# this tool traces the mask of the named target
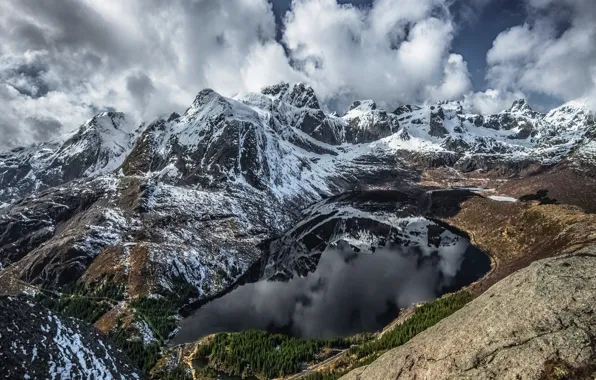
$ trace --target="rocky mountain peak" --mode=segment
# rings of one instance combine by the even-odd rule
[[[524,113],[529,112],[533,113],[534,112],[529,105],[525,99],[518,99],[513,102],[513,103],[509,110],[509,112],[516,113]]]
[[[414,105],[403,105],[398,107],[392,112],[392,113],[399,116],[400,115],[413,112],[421,109],[421,107]]]
[[[73,135],[64,143],[63,148],[69,145],[69,141],[77,141],[91,134],[102,141],[109,140],[116,138],[122,137],[133,132],[135,128],[135,123],[131,117],[122,112],[117,112],[112,111],[108,112],[101,112],[94,116],[79,128],[77,132]]]
[[[223,126],[220,122],[225,119],[230,120],[256,122],[259,117],[253,107],[233,98],[225,97],[218,93],[210,89],[204,89],[198,94],[190,107],[185,112],[179,121],[187,125],[190,129],[185,131],[191,133],[193,129],[198,128],[198,130],[211,129],[216,125]]]
[[[587,117],[594,117],[594,115],[589,108],[586,103],[586,101],[580,100],[576,100],[574,101],[570,101],[556,108],[549,111],[546,116],[549,117],[549,115],[558,114],[579,115]]]
[[[134,132],[135,125],[131,117],[128,116],[122,112],[117,112],[111,111],[109,112],[102,112],[97,114],[80,127],[77,132],[72,138],[82,137],[89,134],[93,134],[102,140],[104,140],[110,136],[118,136],[124,134],[128,134]]]
[[[312,87],[301,82],[291,85],[285,82],[279,84],[263,88],[262,94],[271,96],[279,100],[299,108],[320,109],[320,104]]]
[[[399,124],[395,115],[389,114],[384,110],[378,109],[376,103],[372,100],[360,100],[353,103],[348,112],[344,115],[343,120],[347,122],[347,126],[344,129],[344,141],[351,143],[366,143],[378,140],[389,136],[398,130]]]
[[[285,100],[297,107],[301,108],[305,108],[320,109],[320,105],[313,88],[303,83],[297,83],[291,87]]]
[[[273,96],[277,96],[286,92],[288,91],[289,85],[287,82],[282,82],[275,85],[268,86],[264,87],[261,91],[262,94]]]
[[[173,121],[180,118],[180,115],[176,112],[172,112],[169,116],[167,120],[169,122]]]
[[[351,111],[357,109],[363,111],[370,111],[378,109],[376,103],[372,100],[358,100],[353,102],[349,109],[349,111]]]
[[[190,118],[196,115],[200,109],[210,103],[217,102],[222,103],[226,103],[225,98],[210,88],[207,88],[202,90],[198,93],[190,107],[185,111],[184,116]]]

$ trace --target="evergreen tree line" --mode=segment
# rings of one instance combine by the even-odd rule
[[[162,297],[143,297],[133,301],[130,304],[147,322],[155,335],[162,341],[168,338],[169,334],[177,327],[177,321],[176,317],[179,309],[183,307],[191,299],[198,296],[198,291],[196,287],[188,283],[183,278],[177,277],[172,279],[172,286],[171,290],[161,290],[159,293]]]
[[[155,337],[159,340],[146,345],[141,341],[130,338],[137,332],[132,332],[127,329],[120,327],[114,331],[110,335],[115,341],[125,352],[145,373],[149,373],[161,356],[161,349],[164,345],[164,341],[176,327],[178,310],[192,298],[199,295],[196,287],[186,282],[182,277],[172,278],[172,289],[161,289],[158,294],[162,297],[143,297],[130,302],[131,307],[135,310],[136,317],[146,321]],[[180,370],[167,375],[172,379],[184,379],[184,375]]]
[[[267,378],[286,376],[301,371],[304,364],[314,360],[319,353],[325,348],[332,348],[343,349],[349,347],[349,343],[346,339],[340,338],[325,340],[305,340],[278,334],[272,334],[262,331],[250,330],[245,332],[235,333],[221,333],[216,335],[207,343],[199,347],[196,357],[208,360],[209,366],[233,376],[259,376]]]
[[[425,304],[416,310],[413,316],[400,325],[395,326],[392,330],[384,334],[381,338],[370,341],[359,346],[350,348],[349,354],[354,356],[358,359],[386,350],[402,345],[419,333],[432,326],[461,308],[472,299],[471,293],[464,291],[445,297],[441,298]]]
[[[177,321],[175,317],[177,312],[176,305],[167,299],[155,298],[149,298],[145,297],[131,302],[131,305],[149,325],[151,329],[156,336],[161,341],[165,340],[176,327]]]
[[[34,298],[45,307],[64,315],[82,320],[88,323],[93,323],[98,319],[106,312],[113,306],[107,301],[98,300],[93,300],[81,295],[68,295],[54,298],[38,292]]]
[[[100,284],[95,284],[91,285],[81,282],[79,282],[67,285],[62,288],[62,294],[67,295],[76,295],[99,299],[103,298],[107,300],[118,301],[122,301],[124,298],[124,284],[120,283],[116,283],[108,281],[105,281]]]
[[[42,290],[35,295],[35,300],[39,302],[45,307],[64,315],[82,320],[88,323],[93,323],[112,307],[112,303],[123,299],[124,285],[106,282],[96,287],[92,287],[83,283],[78,283],[63,287],[60,294]]]
[[[342,349],[350,347],[350,339],[338,338],[327,340],[304,340],[283,335],[253,330],[239,333],[217,333],[212,340],[201,346],[197,352],[197,357],[208,361],[210,367],[234,376],[258,376],[268,378],[285,376],[300,372],[303,368],[304,364],[313,361],[324,347]],[[425,304],[417,309],[413,316],[378,339],[369,340],[362,344],[349,348],[348,354],[352,360],[358,361],[358,366],[369,364],[377,358],[380,353],[403,344],[419,333],[461,308],[471,300],[472,296],[467,292],[460,292]],[[346,372],[325,371],[312,373],[305,378],[308,380],[336,380]]]
[[[193,380],[192,376],[187,369],[187,366],[179,365],[170,370],[167,373],[159,374],[153,377],[160,379],[167,380]]]
[[[124,328],[118,327],[110,332],[109,336],[114,343],[123,350],[132,361],[145,373],[149,373],[161,356],[161,344],[157,341],[145,344],[142,339],[131,340],[131,333]]]
[[[176,317],[178,310],[192,298],[198,296],[197,288],[189,284],[182,278],[173,278],[171,289],[162,289],[159,293],[161,297],[151,298],[145,297],[129,302],[139,318],[143,318],[147,323],[158,340],[147,345],[141,340],[134,338],[137,332],[124,327],[120,323],[108,335],[115,344],[123,350],[138,367],[148,374],[161,356],[161,350],[165,340],[176,327]],[[124,285],[111,282],[92,285],[77,283],[65,286],[60,294],[42,291],[36,294],[35,299],[46,307],[64,315],[82,320],[88,323],[93,323],[113,307],[116,301],[124,300]],[[172,379],[184,379],[184,373],[178,370],[166,376]]]
[[[336,380],[355,368],[370,364],[379,357],[382,352],[401,345],[405,343],[419,333],[455,312],[472,300],[472,295],[467,292],[463,291],[458,293],[441,298],[425,304],[416,310],[413,316],[400,325],[396,326],[391,330],[378,339],[370,340],[358,346],[351,347],[348,351],[352,364],[339,370],[327,370],[320,372],[314,372],[304,377],[304,380]]]

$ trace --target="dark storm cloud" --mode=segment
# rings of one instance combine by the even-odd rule
[[[240,331],[250,329],[284,328],[299,336],[311,338],[320,338],[351,334],[364,331],[376,331],[396,315],[398,307],[406,307],[414,303],[435,298],[445,286],[450,285],[462,264],[464,253],[469,245],[468,241],[460,240],[455,244],[434,250],[424,247],[422,251],[396,246],[378,249],[372,254],[357,254],[347,246],[326,249],[315,272],[303,278],[294,278],[287,282],[261,282],[240,287],[227,295],[204,306],[182,323],[181,329],[175,339],[175,343],[192,341],[211,333],[220,331]]]
[[[91,50],[108,56],[113,60],[123,64],[129,62],[131,58],[130,54],[126,51],[125,36],[118,35],[118,29],[114,29],[109,21],[89,6],[78,0],[46,0],[42,1],[32,0],[18,0],[19,10],[30,17],[35,19],[41,25],[45,27],[43,35],[45,36],[46,48],[65,49],[71,49],[76,50],[80,49]],[[29,23],[29,28],[35,27]],[[41,30],[37,27],[36,33]]]
[[[25,119],[25,123],[28,125],[35,135],[36,140],[41,141],[47,141],[56,135],[57,132],[61,130],[62,126],[60,122],[57,119],[50,117],[43,118],[39,117],[29,117]]]
[[[11,71],[5,72],[4,75],[9,77],[5,79],[9,83],[22,94],[34,98],[38,98],[47,94],[51,90],[43,78],[43,75],[48,71],[48,66],[45,62],[39,61],[35,61],[22,64],[16,67]]]
[[[142,73],[138,73],[130,75],[126,78],[126,83],[127,89],[140,105],[144,107],[147,103],[151,95],[155,90],[151,79],[146,74]]]
[[[36,25],[25,20],[23,20],[22,23],[15,25],[12,31],[12,36],[14,39],[19,41],[23,44],[35,49],[38,48],[42,48],[46,46],[48,42],[46,39],[44,31]]]
[[[0,85],[0,133],[2,137],[2,143],[0,147],[5,148],[14,148],[20,141],[19,136],[21,132],[21,126],[14,116],[15,113],[8,105],[11,100],[18,95],[18,91],[11,87]]]

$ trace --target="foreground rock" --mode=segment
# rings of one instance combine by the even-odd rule
[[[0,371],[4,378],[18,379],[54,378],[65,379],[140,379],[141,377],[123,353],[102,337],[99,332],[79,321],[58,315],[24,298],[0,297]]]
[[[408,343],[386,353],[370,365],[354,370],[341,379],[347,380],[364,379],[529,379],[554,378],[578,378],[577,369],[593,368],[596,357],[596,250],[591,248],[572,255],[538,261],[499,282],[458,312],[417,336]],[[562,376],[552,377],[556,373]]]

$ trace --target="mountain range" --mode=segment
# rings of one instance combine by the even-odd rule
[[[377,221],[369,235],[356,228],[332,235],[322,246],[345,239],[366,252],[386,229],[404,229],[406,218],[425,215],[439,207],[429,193],[443,188],[468,187],[496,200],[513,200],[545,188],[558,201],[592,212],[596,207],[591,197],[596,170],[596,117],[580,102],[569,102],[544,114],[531,109],[525,100],[516,100],[510,108],[492,116],[470,113],[460,102],[452,101],[423,105],[402,105],[393,110],[379,109],[373,100],[355,101],[343,116],[325,111],[311,86],[283,83],[228,98],[210,89],[201,90],[183,115],[175,113],[137,124],[132,116],[117,112],[101,112],[72,133],[48,142],[0,152],[0,286],[5,294],[40,291],[64,293],[68,288],[99,297],[98,289],[120,287],[120,303],[111,305],[94,324],[105,333],[116,328],[128,318],[129,336],[142,337],[148,326],[138,319],[131,306],[137,301],[178,294],[181,288],[192,288],[191,297],[172,301],[177,308],[211,299],[248,280],[288,278],[315,270],[318,259],[304,238],[331,217],[346,220],[357,217]],[[344,193],[400,191],[411,205],[397,215],[344,202]],[[149,342],[159,339],[154,327]]]

